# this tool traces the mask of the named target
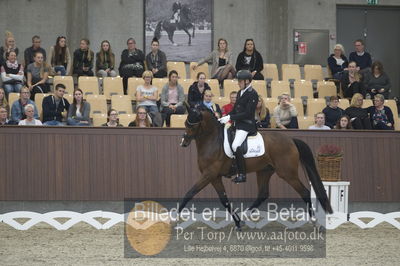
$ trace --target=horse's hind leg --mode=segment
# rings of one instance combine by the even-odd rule
[[[287,166],[282,169],[278,170],[277,168],[277,174],[289,184],[301,197],[307,205],[308,211],[312,219],[314,216],[314,212],[312,208],[312,205],[310,193],[309,189],[301,182],[298,175],[298,171],[297,167],[287,165]]]
[[[189,38],[189,40],[188,45],[191,46],[191,36],[187,29],[184,29],[184,30],[188,36]]]
[[[273,174],[275,170],[272,166],[268,165],[266,168],[256,173],[257,177],[258,194],[257,198],[254,203],[253,203],[249,209],[250,210],[257,208],[269,197],[269,185],[270,179]]]
[[[235,211],[233,211],[230,203],[228,198],[227,197],[224,185],[223,184],[222,179],[220,176],[212,181],[212,184],[216,191],[222,204],[228,211],[232,216],[232,217],[234,220],[236,226],[240,231],[241,226],[241,222],[240,218]]]

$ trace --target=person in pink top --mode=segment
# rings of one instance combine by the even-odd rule
[[[178,83],[178,74],[175,70],[171,70],[169,74],[169,83],[165,84],[162,90],[161,97],[161,111],[162,117],[165,122],[167,127],[170,127],[170,118],[172,114],[185,114],[185,109],[183,105],[185,99],[183,87]]]

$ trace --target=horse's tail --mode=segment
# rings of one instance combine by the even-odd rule
[[[162,22],[161,20],[157,25],[154,33],[154,37],[157,38],[158,41],[161,37],[162,23]]]
[[[329,213],[333,213],[333,211],[322,182],[316,167],[315,162],[312,151],[308,145],[304,141],[297,139],[293,139],[294,142],[299,152],[300,156],[300,160],[305,168],[310,181],[318,199],[324,210]]]

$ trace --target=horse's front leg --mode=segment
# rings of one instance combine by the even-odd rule
[[[208,176],[204,176],[199,180],[198,180],[194,186],[186,193],[179,206],[179,208],[178,212],[180,213],[182,210],[190,200],[206,186],[211,182],[211,180]]]
[[[188,45],[191,46],[191,36],[188,30],[189,29],[184,29],[184,30],[188,36],[189,38],[189,40]]]
[[[232,209],[231,203],[227,197],[225,188],[222,181],[222,177],[220,176],[219,176],[211,182],[217,193],[221,202],[231,215],[234,220],[237,229],[240,230],[242,225],[241,220],[237,213],[234,211]]]

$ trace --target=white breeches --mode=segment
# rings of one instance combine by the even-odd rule
[[[236,133],[235,138],[232,144],[232,148],[233,152],[236,152],[237,148],[241,146],[243,142],[246,138],[248,134],[248,132],[243,130],[236,130]]]

